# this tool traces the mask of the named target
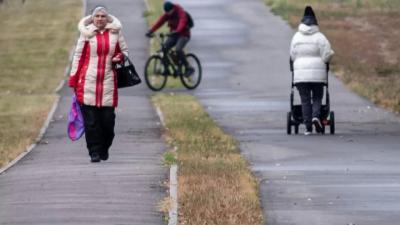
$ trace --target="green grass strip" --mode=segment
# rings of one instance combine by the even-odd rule
[[[193,96],[184,94],[159,94],[151,98],[155,105],[160,108],[164,116],[166,127],[165,131],[169,144],[175,147],[177,153],[167,153],[168,157],[179,165],[178,187],[179,215],[180,224],[213,224],[217,225],[230,224],[254,225],[263,223],[262,213],[258,196],[258,186],[245,160],[238,150],[237,143],[233,138],[222,131],[208,115]]]

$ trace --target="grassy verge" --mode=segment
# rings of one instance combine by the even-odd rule
[[[153,24],[157,21],[158,17],[164,13],[163,10],[163,0],[146,0],[148,4],[148,9],[144,14],[149,25]],[[169,76],[167,82],[166,87],[169,88],[182,88],[183,86],[181,82],[179,77],[177,77]],[[159,43],[154,39],[151,42],[150,50],[152,54],[161,48]],[[169,30],[168,28],[165,24],[164,26],[160,28],[157,32],[169,33]]]
[[[51,107],[56,98],[54,91],[64,76],[65,65],[68,61],[68,55],[76,35],[76,24],[80,14],[81,0],[73,0],[54,1],[50,0],[26,0],[24,4],[20,1],[13,1],[9,0],[0,5],[0,25],[4,31],[0,37],[0,148],[0,168],[12,160],[24,150],[36,138]]]
[[[396,0],[343,0],[339,1],[321,0],[265,0],[275,13],[280,15],[290,23],[293,27],[297,26],[303,14],[304,6],[307,4],[312,5],[316,12],[322,32],[326,35],[331,42],[336,54],[333,61],[333,68],[338,76],[343,81],[351,88],[361,95],[371,99],[374,103],[400,113],[400,45],[398,45],[398,39],[400,27],[400,1]]]
[[[258,194],[258,186],[245,161],[238,151],[235,140],[220,129],[204,111],[195,98],[189,95],[159,94],[152,98],[155,105],[159,107],[164,114],[166,126],[167,140],[172,146],[176,146],[177,158],[170,155],[164,157],[177,162],[179,166],[178,186],[179,204],[179,224],[234,224],[249,225],[262,224],[262,214]]]

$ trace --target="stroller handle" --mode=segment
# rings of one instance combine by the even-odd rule
[[[292,83],[291,85],[293,89],[294,86],[294,65],[293,65],[294,63],[292,59],[290,58],[292,57],[289,58],[290,70],[292,74]],[[325,63],[326,65],[326,71],[327,81],[326,85],[328,88],[329,83],[328,79],[329,79],[328,77],[330,69],[330,62]]]
[[[293,63],[294,63],[292,59],[290,57],[289,61],[290,67],[290,71],[294,72],[292,71],[294,71],[294,67]],[[326,65],[326,71],[329,72],[330,70],[330,62],[325,63]]]
[[[293,60],[290,58],[289,62],[290,64],[290,71],[293,72],[294,70],[293,64]]]

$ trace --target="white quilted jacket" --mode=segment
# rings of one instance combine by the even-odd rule
[[[326,63],[330,60],[334,53],[328,40],[323,34],[319,32],[318,26],[312,25],[313,26],[308,26],[304,24],[300,24],[297,32],[294,36],[291,43],[290,50],[290,54],[291,58],[294,63],[294,83],[309,82],[320,82],[325,83],[327,82],[326,67]]]
[[[112,22],[108,23],[104,32],[99,32],[95,26],[91,23],[90,16],[81,19],[78,27],[81,33],[76,46],[72,63],[69,82],[69,86],[74,88],[79,102],[86,105],[101,107],[107,106],[110,107],[117,107],[118,101],[117,79],[116,74],[111,61],[113,57],[118,57],[123,58],[123,54],[128,55],[128,48],[121,32],[121,25],[118,19],[112,16]]]

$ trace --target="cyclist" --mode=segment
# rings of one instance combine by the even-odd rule
[[[187,61],[183,50],[189,41],[191,36],[190,27],[188,21],[188,17],[184,9],[180,5],[176,4],[166,1],[163,6],[165,13],[159,17],[157,21],[146,34],[147,37],[152,37],[154,32],[161,27],[164,23],[168,21],[168,26],[171,32],[166,41],[165,44],[168,52],[174,45],[176,50],[179,62],[183,63],[187,69],[184,75],[189,76],[193,74],[194,70]]]

